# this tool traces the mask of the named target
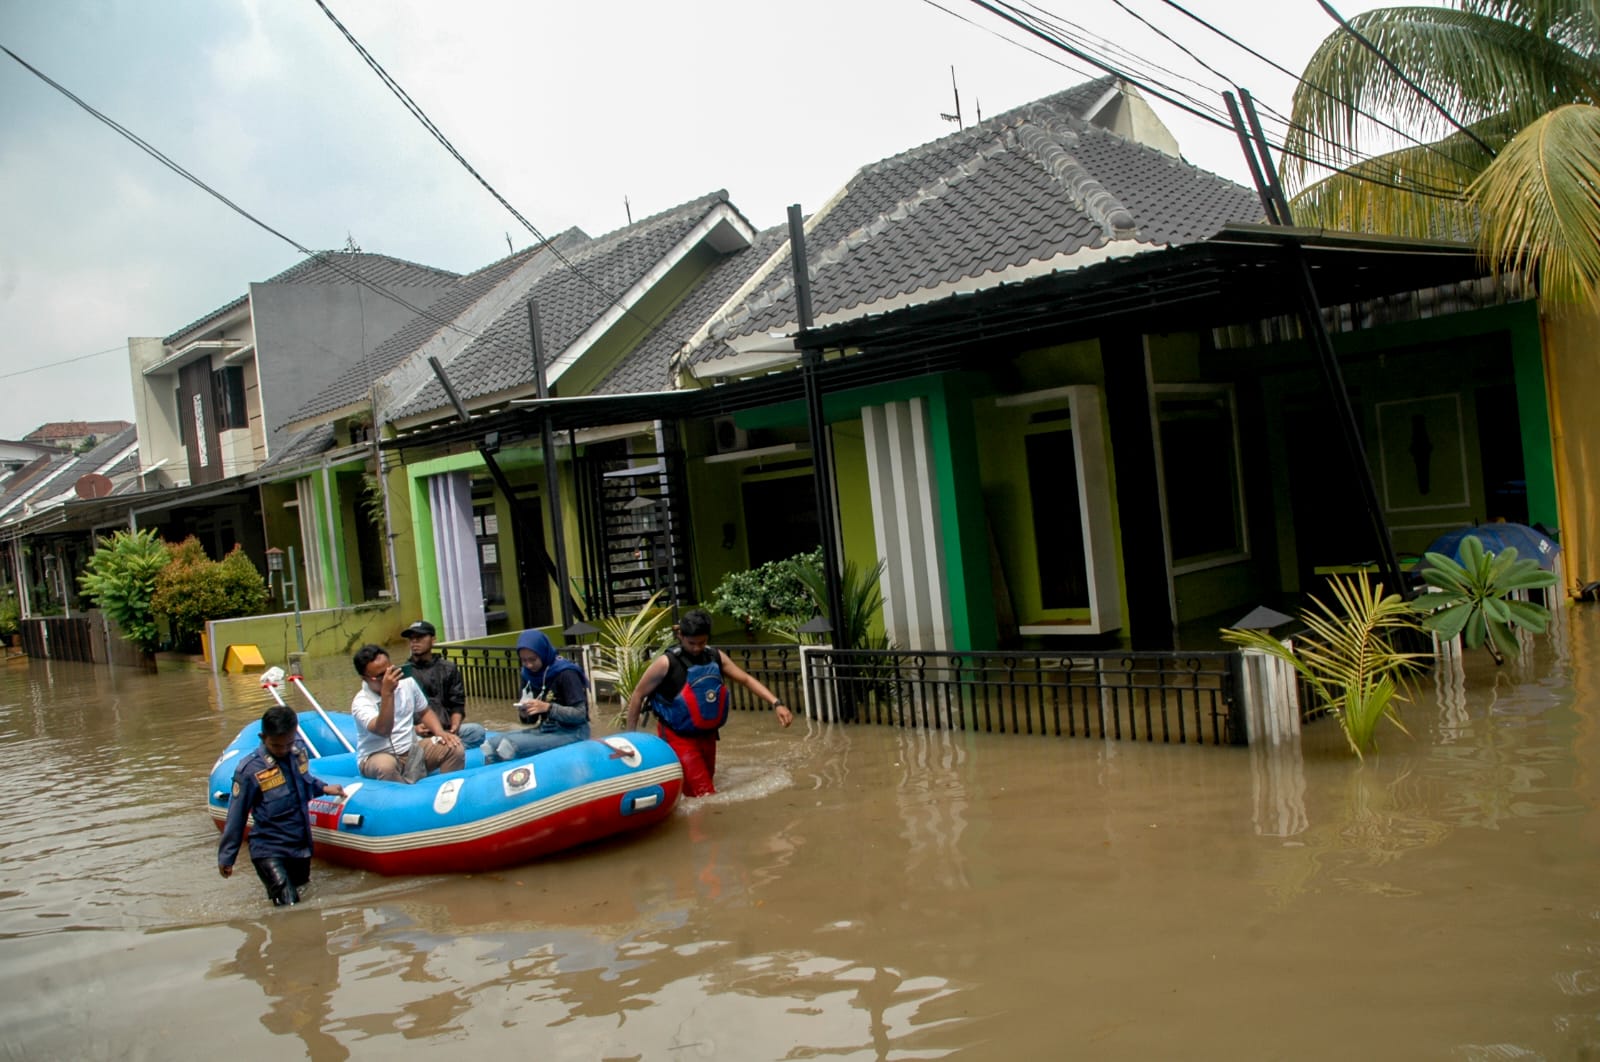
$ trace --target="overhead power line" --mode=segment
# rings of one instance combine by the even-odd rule
[[[1031,16],[1004,0],[971,0],[975,5],[1105,73],[1123,80],[1148,94],[1219,128],[1234,132],[1231,121],[1223,117],[1220,107],[1200,101],[1152,76],[1138,77],[1126,68],[1095,52],[1090,44],[1070,39],[1072,34],[1060,32],[1061,20],[1047,12],[1041,17]],[[1462,198],[1461,188],[1432,187],[1415,182],[1400,184],[1367,174],[1350,172],[1350,176],[1368,183],[1441,199],[1458,200]],[[1315,166],[1336,169],[1342,168],[1326,161],[1289,148],[1283,142],[1272,142],[1272,146],[1280,152]],[[1371,161],[1355,153],[1349,153],[1359,161]]]
[[[1191,11],[1175,0],[1160,1],[1224,40],[1293,80],[1300,85],[1331,99],[1335,96],[1324,87],[1305,80],[1298,74]],[[1372,113],[1353,106],[1355,113],[1416,146],[1426,148],[1435,154],[1454,161],[1446,152]],[[1295,124],[1286,116],[1269,107],[1262,107],[1288,128],[1298,129],[1308,135],[1318,135]]]
[[[67,358],[1,374],[0,379],[5,379],[50,369],[118,352],[127,352],[127,346],[121,346]]]
[[[1470,139],[1493,159],[1497,153],[1476,134],[1462,124],[1442,105],[1408,75],[1385,53],[1375,44],[1352,26],[1325,0],[1317,0],[1318,4],[1347,33],[1377,57],[1386,67],[1423,100],[1433,107],[1452,125]]]
[[[388,89],[465,170],[475,179],[537,240],[565,267],[605,299],[608,305],[614,306],[648,328],[654,327],[654,322],[648,321],[621,303],[618,298],[574,263],[477,171],[402,87],[337,17],[323,0],[313,0]]]
[[[138,135],[97,109],[6,47],[0,44],[0,50],[28,71],[173,172],[214,198],[245,219],[337,273],[425,319],[475,338],[479,334],[458,326],[453,322],[436,316],[362,276],[358,270],[351,270],[332,256],[311,249],[260,219],[211,186]]]

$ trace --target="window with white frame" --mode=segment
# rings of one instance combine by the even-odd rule
[[[1154,394],[1163,500],[1173,572],[1180,573],[1233,562],[1249,557],[1234,391],[1230,385],[1202,384],[1157,385]]]

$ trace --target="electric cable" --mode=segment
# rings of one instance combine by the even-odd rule
[[[121,346],[67,358],[5,373],[0,373],[0,379],[6,379],[82,361],[118,352],[127,352],[127,346]]]
[[[1336,98],[1333,93],[1321,86],[1304,80],[1301,76],[1186,8],[1175,0],[1160,0],[1165,4],[1246,53],[1292,79],[1298,84],[1332,99]],[[1370,112],[1357,108],[1351,108],[1360,116],[1419,147],[1426,148],[1451,161],[1456,160],[1432,144]],[[1288,128],[1297,128],[1310,136],[1310,131],[1297,126],[1286,116],[1268,107]]]
[[[188,181],[242,217],[326,267],[421,317],[477,339],[479,334],[462,328],[452,322],[435,316],[398,295],[362,277],[359,271],[350,270],[327,254],[311,250],[303,244],[263,221],[208,184],[138,135],[100,111],[23,59],[8,47],[0,44],[0,50],[28,71],[179,176]]]
[[[614,306],[649,329],[655,327],[655,322],[648,321],[629,307],[622,305],[620,299],[591,277],[564,254],[473,167],[422,109],[330,9],[324,0],[313,0],[389,90],[418,121],[473,178],[485,189],[566,268],[606,300],[607,305]]]
[[[1105,73],[1122,79],[1159,99],[1217,127],[1234,131],[1232,123],[1221,118],[1215,110],[1207,105],[1186,103],[1174,97],[1180,95],[1156,78],[1137,78],[1101,56],[1091,54],[1082,46],[1064,41],[1039,25],[1040,19],[1030,18],[1012,5],[1000,0],[998,6],[988,0],[970,0],[977,6],[982,8]],[[1351,177],[1371,184],[1440,199],[1458,201],[1463,198],[1461,190],[1424,185],[1419,183],[1402,184],[1345,169]],[[1271,142],[1271,146],[1283,154],[1322,168],[1342,169],[1325,161],[1288,148],[1284,143]],[[1373,161],[1362,157],[1361,162]]]

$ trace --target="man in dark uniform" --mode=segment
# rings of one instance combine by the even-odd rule
[[[401,633],[408,641],[410,652],[409,661],[414,679],[426,695],[429,705],[448,731],[461,737],[463,746],[469,748],[481,745],[486,731],[480,725],[464,723],[466,694],[463,680],[454,662],[432,653],[437,633],[434,624],[425,620],[417,620]]]
[[[324,783],[309,772],[309,749],[296,738],[298,719],[294,710],[278,704],[263,714],[259,747],[243,758],[235,770],[227,816],[218,849],[218,870],[224,878],[230,877],[250,818],[254,817],[249,837],[251,860],[274,905],[292,905],[299,901],[299,889],[309,882],[312,839],[308,801],[319,795],[344,796],[343,786]]]

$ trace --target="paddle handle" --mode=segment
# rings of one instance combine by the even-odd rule
[[[316,711],[348,752],[356,752],[355,748],[335,725],[320,704],[305,685],[303,676],[292,675],[287,678],[310,702]]]

